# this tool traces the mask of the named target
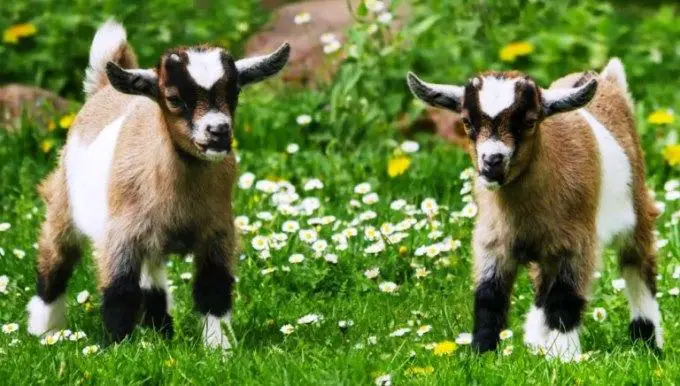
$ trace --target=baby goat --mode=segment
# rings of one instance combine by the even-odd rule
[[[193,295],[197,309],[204,316],[203,339],[206,346],[227,348],[231,345],[222,331],[221,322],[229,323],[236,239],[231,206],[232,185],[238,171],[231,147],[234,116],[241,88],[274,75],[284,67],[291,48],[286,44],[270,55],[235,61],[224,49],[207,45],[167,50],[154,69],[138,69],[135,54],[127,42],[124,27],[110,20],[99,28],[93,40],[85,83],[86,102],[73,124],[58,167],[40,187],[48,209],[39,242],[37,293],[29,303],[28,332],[38,335],[63,327],[65,320],[64,292],[75,265],[81,257],[81,241],[84,235],[92,241],[99,274],[99,285],[103,294],[102,313],[105,326],[113,341],[120,341],[131,333],[141,313],[143,323],[171,337],[173,330],[164,261],[168,253],[194,253],[196,268]]]
[[[603,248],[617,240],[621,268],[631,309],[630,333],[632,338],[647,341],[658,348],[662,347],[661,317],[656,299],[656,264],[653,228],[658,212],[645,187],[644,166],[624,69],[619,59],[612,59],[601,74],[590,73],[572,74],[556,82],[548,89],[541,89],[532,78],[517,72],[485,73],[470,79],[466,86],[439,85],[423,82],[411,72],[407,78],[411,92],[428,104],[460,112],[471,142],[470,154],[477,171],[475,194],[479,209],[473,240],[476,285],[473,345],[480,352],[495,350],[499,340],[499,333],[506,323],[510,296],[518,265],[531,263],[535,278],[536,298],[525,325],[525,343],[566,361],[574,359],[580,352],[578,330],[593,274]]]

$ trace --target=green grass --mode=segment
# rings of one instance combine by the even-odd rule
[[[24,384],[372,384],[377,376],[390,373],[393,384],[675,384],[680,382],[680,321],[680,300],[667,292],[680,284],[672,275],[679,264],[680,238],[672,219],[680,208],[677,201],[665,200],[664,183],[678,177],[678,170],[665,164],[661,149],[677,140],[678,123],[660,126],[645,123],[650,110],[680,107],[676,84],[680,69],[675,44],[680,38],[676,9],[671,7],[621,14],[609,5],[593,2],[488,2],[486,11],[476,2],[414,1],[414,19],[388,42],[369,38],[364,25],[354,26],[350,43],[359,46],[360,58],[346,61],[334,81],[313,91],[271,82],[243,92],[237,126],[241,173],[253,173],[257,180],[291,181],[301,198],[318,197],[321,206],[310,216],[283,216],[271,203],[271,196],[255,189],[237,189],[234,210],[254,223],[263,210],[275,215],[256,230],[242,235],[242,253],[234,304],[233,326],[240,345],[229,354],[204,349],[200,340],[200,322],[191,302],[191,282],[180,277],[194,268],[181,256],[171,256],[168,269],[174,288],[175,338],[167,343],[155,333],[140,328],[121,345],[106,346],[93,267],[89,254],[76,272],[68,288],[68,329],[87,333],[87,339],[45,345],[26,333],[25,305],[35,292],[34,248],[44,209],[34,187],[56,165],[56,149],[63,143],[64,131],[45,132],[29,121],[20,133],[9,134],[0,129],[0,222],[12,225],[0,234],[0,274],[10,278],[6,293],[0,293],[0,324],[19,323],[19,331],[0,335],[0,384]],[[405,175],[389,178],[386,165],[404,139],[395,128],[403,113],[412,119],[422,108],[406,92],[402,76],[410,67],[431,81],[461,81],[475,70],[516,67],[534,75],[544,84],[563,73],[602,65],[607,56],[616,54],[624,58],[634,95],[640,131],[648,166],[648,182],[666,208],[657,225],[660,239],[669,240],[659,253],[659,293],[667,345],[662,356],[628,340],[628,310],[624,294],[613,289],[611,281],[619,277],[612,250],[605,253],[601,278],[594,280],[591,300],[583,316],[582,347],[592,358],[578,363],[564,364],[531,354],[522,344],[522,322],[534,296],[527,275],[522,273],[513,293],[509,327],[515,335],[501,343],[499,352],[478,356],[461,344],[450,356],[436,356],[426,345],[451,340],[472,328],[471,234],[474,218],[450,219],[466,205],[460,175],[470,164],[468,157],[459,150],[426,135],[413,138],[421,145]],[[364,250],[373,243],[365,239],[363,226],[399,222],[410,216],[390,208],[390,202],[401,198],[418,207],[425,198],[434,198],[440,207],[436,216],[442,236],[461,241],[461,248],[435,257],[415,256],[418,247],[431,244],[432,221],[420,229],[410,228],[405,239],[373,256]],[[326,252],[338,254],[337,265],[315,258],[310,246],[293,236],[267,259],[261,259],[251,244],[253,237],[279,232],[283,222],[294,217],[304,230],[310,217],[334,216],[339,224],[317,226],[318,236],[330,243]],[[498,48],[513,40],[531,40],[537,52],[512,64],[498,60]],[[378,215],[357,227],[360,233],[349,241],[347,250],[337,250],[331,238],[368,209]],[[353,207],[350,200],[363,200],[353,187],[367,181],[380,202]],[[169,43],[153,40],[133,42],[151,56]],[[321,323],[297,326],[297,319],[311,313],[323,315]],[[433,366],[433,373],[422,376],[407,375],[408,368]],[[396,293],[381,293],[378,284],[387,280],[399,284]],[[321,190],[304,191],[304,184],[315,177],[325,184]],[[604,322],[592,319],[593,307],[602,307],[608,312]],[[303,128],[294,122],[299,114],[311,114],[313,121]],[[76,295],[85,289],[91,293],[89,304],[77,304]],[[659,49],[664,59],[659,64],[649,59],[649,50]],[[303,253],[306,259],[298,265],[287,262],[292,253]],[[47,139],[57,142],[56,148],[44,153],[39,146]],[[414,263],[425,267],[431,274],[416,279]],[[300,143],[301,151],[291,155],[285,151],[288,143]],[[83,355],[82,349],[93,344],[101,346],[97,354]],[[389,335],[403,326],[413,330],[401,338]],[[414,332],[421,325],[432,325],[432,330],[420,337]],[[380,276],[368,279],[364,271],[379,266]],[[286,336],[279,331],[285,324],[294,324],[295,332]],[[549,29],[534,33],[547,20],[559,20]],[[337,326],[342,319],[355,322],[344,331]],[[16,249],[27,253],[22,260],[12,251]],[[92,36],[79,37],[85,47]],[[79,79],[70,79],[62,84],[79,84]],[[501,352],[512,345],[510,356]],[[261,271],[278,268],[266,276]]]

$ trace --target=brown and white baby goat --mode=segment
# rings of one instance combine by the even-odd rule
[[[518,265],[531,263],[536,289],[536,298],[525,325],[525,343],[567,361],[575,358],[580,352],[578,330],[593,274],[603,248],[615,240],[619,248],[620,264],[631,309],[630,333],[632,338],[647,341],[658,348],[662,347],[661,317],[656,299],[656,264],[653,228],[658,213],[645,186],[643,157],[635,127],[634,114],[623,67],[619,59],[612,59],[601,73],[572,74],[555,82],[550,89],[541,89],[532,78],[517,72],[487,73],[472,78],[465,87],[425,83],[410,72],[407,82],[413,93],[427,103],[461,113],[471,142],[470,154],[477,171],[475,194],[479,209],[473,241],[476,286],[473,346],[481,352],[495,349],[506,322],[510,296]]]
[[[172,337],[173,331],[164,260],[168,253],[194,253],[196,270],[193,295],[197,309],[204,316],[203,339],[207,346],[227,348],[231,345],[222,330],[221,323],[229,321],[236,241],[231,204],[232,185],[238,171],[231,147],[234,116],[241,88],[274,75],[286,65],[290,49],[287,43],[270,55],[235,61],[230,54],[218,47],[204,46],[172,49],[162,55],[155,69],[138,69],[135,54],[127,42],[124,27],[109,20],[99,28],[93,40],[84,88],[87,98],[72,127],[58,167],[40,187],[48,209],[39,242],[37,293],[29,303],[28,332],[38,335],[63,327],[65,320],[64,292],[75,265],[81,257],[81,242],[84,236],[92,241],[99,273],[99,286],[103,293],[102,312],[105,327],[114,341],[120,341],[131,333],[141,313],[143,323]]]

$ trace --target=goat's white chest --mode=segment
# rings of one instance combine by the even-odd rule
[[[632,194],[632,171],[630,162],[622,147],[609,130],[602,125],[592,114],[585,109],[580,109],[579,113],[587,122],[593,131],[598,146],[601,172],[601,180],[596,224],[598,239],[603,247],[612,241],[614,237],[623,233],[632,231],[636,223],[636,219]]]
[[[88,144],[83,143],[77,134],[71,137],[67,145],[65,162],[69,201],[72,218],[77,229],[95,241],[101,240],[104,235],[109,214],[108,201],[108,192],[111,169],[114,153],[119,133],[126,116],[121,116],[109,124],[102,130],[94,141]]]

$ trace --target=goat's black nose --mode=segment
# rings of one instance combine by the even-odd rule
[[[227,123],[220,123],[222,124],[213,125],[209,125],[207,126],[207,130],[210,134],[215,135],[220,135],[227,134],[230,130],[230,125]]]
[[[487,167],[488,166],[492,167],[500,165],[503,161],[504,156],[500,153],[496,153],[488,155],[483,155],[482,159]]]

